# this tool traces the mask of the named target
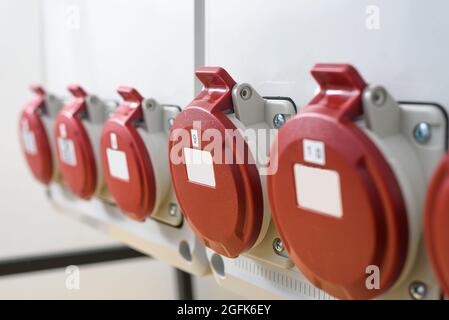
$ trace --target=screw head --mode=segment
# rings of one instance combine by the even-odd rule
[[[379,88],[374,89],[372,93],[372,99],[373,103],[377,106],[381,106],[385,103],[387,95],[385,89],[381,87],[377,87]]]
[[[273,126],[277,129],[278,129],[285,124],[286,120],[284,115],[282,114],[276,114],[273,119]]]
[[[171,128],[172,128],[172,127],[174,123],[174,119],[173,118],[169,118],[168,121],[168,127]]]
[[[152,99],[146,99],[148,100],[144,100],[143,105],[146,109],[152,109],[154,105]]]
[[[414,137],[417,142],[423,144],[427,143],[430,140],[431,136],[431,127],[428,123],[424,122],[423,122],[416,124],[414,131]]]
[[[173,217],[177,215],[178,207],[176,204],[172,203],[171,203],[169,207],[169,215]]]
[[[91,95],[93,96],[89,96],[89,99],[88,97],[90,103],[93,105],[95,105],[99,103],[99,98],[97,96]]]
[[[246,86],[244,87],[240,90],[240,97],[244,100],[248,100],[250,99],[252,95],[252,91],[250,87]]]
[[[275,238],[273,242],[273,247],[274,251],[278,254],[281,254],[284,250],[284,246],[280,238]]]
[[[416,282],[412,282],[409,287],[409,291],[412,298],[416,300],[420,300],[424,299],[427,294],[427,286],[425,283],[418,281],[414,281]]]

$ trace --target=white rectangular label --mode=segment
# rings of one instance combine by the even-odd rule
[[[60,135],[62,138],[66,138],[67,137],[67,133],[66,126],[64,123],[60,123],[59,127],[59,131]]]
[[[25,151],[29,154],[34,155],[38,154],[37,153],[37,148],[36,143],[35,136],[33,132],[25,129],[24,127],[22,130],[22,137]]]
[[[188,179],[189,181],[211,187],[215,187],[216,185],[214,171],[213,160],[212,156],[210,152],[196,149],[188,148],[184,148],[184,161],[185,161]]]
[[[107,154],[107,158],[109,170],[110,175],[114,177],[122,180],[129,181],[129,173],[126,156],[126,153],[122,151],[116,150],[110,149],[112,148],[107,148],[106,152]]]
[[[303,141],[303,155],[304,161],[311,163],[322,165],[325,165],[326,160],[325,159],[325,147],[324,142],[305,139]]]
[[[117,137],[116,133],[112,133],[114,132],[110,133],[110,142],[112,149],[116,150],[117,148],[118,150],[118,146]]]
[[[339,218],[343,216],[341,193],[340,180],[338,172],[333,170],[323,169],[305,166],[300,164],[294,164],[294,170],[295,184],[297,203],[302,208],[308,209]]]
[[[198,131],[195,129],[191,129],[191,134],[192,146],[195,148],[200,148],[200,144],[199,140]]]
[[[59,137],[58,138],[58,143],[60,158],[63,162],[69,165],[76,166],[77,162],[75,149],[73,141],[70,139]]]

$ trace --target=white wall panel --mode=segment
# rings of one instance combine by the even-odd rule
[[[40,1],[18,0],[0,1],[0,101],[2,101],[2,109],[0,131],[0,178],[0,213],[1,217],[0,228],[0,259],[16,256],[28,255],[72,249],[85,248],[100,245],[108,245],[117,243],[104,235],[61,215],[56,214],[46,197],[44,188],[33,178],[20,149],[18,137],[18,120],[21,109],[32,97],[29,87],[30,83],[40,83],[42,79],[43,64],[42,66],[41,44],[42,36],[39,17],[40,7]]]
[[[115,91],[119,85],[135,86],[143,95],[154,97],[161,102],[185,105],[192,99],[194,87],[194,0],[173,0],[169,2],[162,0],[136,0],[132,1],[122,0],[97,0],[93,1],[79,0],[45,0],[43,8],[44,34],[44,60],[46,85],[57,93],[66,94],[66,85],[70,83],[78,83],[86,87],[88,91],[110,98],[119,98]]]
[[[206,3],[206,64],[225,66],[236,81],[251,82],[263,95],[284,95],[292,97],[300,107],[311,99],[316,85],[309,72],[314,64],[320,62],[341,62],[355,65],[368,82],[384,84],[399,100],[423,100],[436,102],[449,107],[447,88],[449,81],[449,69],[447,65],[449,54],[449,30],[447,22],[449,2],[444,0],[420,1],[397,0],[393,1],[383,0],[336,1],[322,0],[249,0],[243,1],[230,0],[226,1],[210,1]]]

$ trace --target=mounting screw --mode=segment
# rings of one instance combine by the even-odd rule
[[[276,114],[273,119],[273,124],[276,129],[278,129],[285,124],[286,120],[284,115],[282,114]]]
[[[273,242],[273,248],[277,254],[279,254],[283,253],[284,249],[284,246],[280,238],[275,238]]]
[[[177,215],[178,207],[175,203],[171,203],[169,207],[169,215],[173,217]]]
[[[373,103],[377,106],[381,106],[385,103],[387,95],[385,89],[381,87],[378,87],[373,90],[371,98]]]
[[[172,127],[174,123],[174,119],[173,118],[169,118],[168,121],[168,127],[171,128],[172,128]]]
[[[409,287],[409,291],[412,298],[416,300],[420,300],[424,299],[427,294],[427,286],[425,283],[418,281],[414,281],[416,282],[412,282]]]
[[[244,87],[240,90],[240,97],[244,100],[248,100],[250,99],[252,95],[252,91],[250,87],[246,86]]]
[[[420,122],[415,126],[414,131],[414,137],[416,141],[422,144],[426,143],[430,140],[431,136],[431,127],[428,123],[424,122]]]
[[[143,104],[146,109],[152,109],[154,106],[153,101],[150,99],[146,99],[148,100],[144,100]]]
[[[89,95],[89,99],[88,97],[90,104],[95,105],[99,103],[100,102],[98,97],[94,95],[90,96]]]

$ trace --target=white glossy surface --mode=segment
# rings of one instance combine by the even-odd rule
[[[210,1],[206,3],[206,64],[224,66],[237,81],[251,83],[262,95],[284,95],[293,98],[297,106],[303,106],[313,97],[316,84],[309,72],[315,63],[322,62],[350,63],[357,67],[367,82],[383,84],[397,100],[416,100],[437,102],[449,108],[449,97],[447,90],[449,79],[449,70],[446,65],[449,52],[447,13],[449,9],[449,2],[444,0],[423,1],[353,0],[330,1],[326,0],[282,0],[278,1],[260,0]],[[372,5],[377,8],[379,29],[372,23]]]
[[[79,0],[44,0],[42,13],[44,32],[44,51],[45,84],[52,90],[61,94],[67,94],[66,85],[72,83],[78,83],[84,86],[86,90],[107,98],[119,99],[116,90],[120,85],[135,86],[145,97],[156,97],[159,102],[185,105],[193,98],[194,82],[194,43],[193,0],[171,0],[169,6],[165,0],[146,1],[142,0],[97,0],[93,1]]]

